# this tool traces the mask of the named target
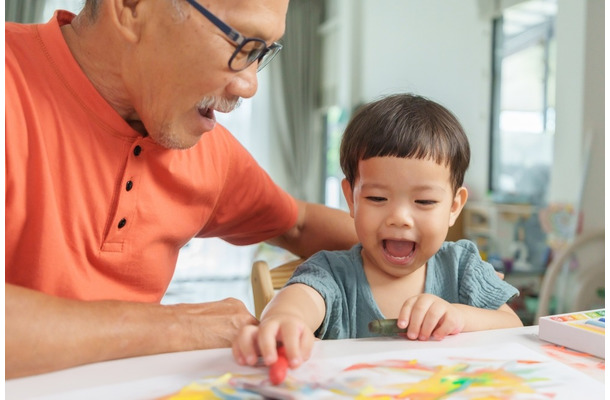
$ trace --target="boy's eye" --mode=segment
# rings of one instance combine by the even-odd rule
[[[373,196],[367,196],[366,199],[371,201],[374,202],[381,202],[386,200],[387,199],[383,197]]]
[[[416,204],[425,205],[433,205],[437,203],[437,201],[433,200],[415,200]]]

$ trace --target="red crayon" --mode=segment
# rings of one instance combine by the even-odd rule
[[[278,353],[278,357],[277,361],[270,366],[269,372],[269,376],[270,380],[273,385],[277,385],[281,384],[284,380],[286,376],[288,367],[288,361],[283,346],[279,346],[277,351]]]

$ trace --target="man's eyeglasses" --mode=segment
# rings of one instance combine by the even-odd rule
[[[243,70],[255,62],[258,62],[257,72],[264,68],[282,48],[282,45],[276,42],[267,47],[265,40],[257,38],[251,38],[245,37],[225,23],[201,5],[194,0],[187,0],[190,4],[216,26],[232,41],[236,44],[236,48],[228,63],[230,69],[236,72]]]

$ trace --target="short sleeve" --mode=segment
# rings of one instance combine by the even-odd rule
[[[333,276],[330,270],[330,263],[326,256],[326,252],[318,252],[298,267],[286,285],[298,283],[304,284],[313,288],[323,297],[326,305],[326,311],[323,322],[315,333],[316,337],[321,338],[331,337],[336,338],[342,337],[344,329],[336,323],[331,324],[331,321],[338,321],[343,320],[342,316],[346,310],[344,308],[342,290]]]
[[[460,303],[486,309],[497,309],[511,299],[519,294],[517,289],[499,277],[496,273],[492,265],[482,260],[474,243],[465,240],[461,240],[455,244],[462,249],[460,259],[460,266],[458,274],[459,287],[458,292]]]
[[[296,224],[298,213],[296,200],[275,183],[262,167],[258,164],[247,150],[229,133],[219,125],[217,134],[222,136],[226,147],[222,150],[227,157],[231,157],[218,201],[212,217],[197,236],[202,237],[219,237],[226,241],[236,245],[243,245],[261,242],[277,236],[287,231]]]
[[[316,337],[323,339],[340,339],[373,336],[368,330],[368,322],[383,317],[374,300],[363,270],[360,254],[361,245],[357,244],[352,249],[343,251],[322,251],[316,254],[299,266],[287,284],[301,283],[311,287],[323,297],[326,307],[326,311],[323,321],[315,333]]]

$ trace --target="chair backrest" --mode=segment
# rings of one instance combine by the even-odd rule
[[[281,289],[290,277],[298,265],[302,263],[305,259],[296,259],[281,265],[271,270],[266,262],[261,260],[254,262],[251,273],[251,280],[256,318],[259,320],[263,310],[275,294],[276,290]]]
[[[534,321],[536,323],[541,316],[579,311],[584,311],[591,308],[597,294],[597,289],[603,288],[605,284],[605,230],[601,229],[581,234],[576,237],[573,242],[555,256],[547,268],[540,289],[538,307]],[[561,296],[557,300],[560,310],[551,309],[551,299],[554,295]],[[570,263],[577,266],[571,268]],[[563,281],[558,281],[559,275]]]

